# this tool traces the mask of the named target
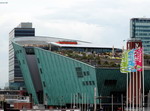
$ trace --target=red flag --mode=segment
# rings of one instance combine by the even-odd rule
[[[135,69],[136,67],[137,71],[142,71],[142,64],[143,66],[142,62],[142,58],[143,54],[142,56],[143,51],[142,50],[144,49],[141,48],[139,48],[135,50],[135,65],[136,63]]]

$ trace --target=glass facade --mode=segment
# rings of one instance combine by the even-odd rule
[[[144,53],[146,54],[150,54],[150,19],[144,18],[133,18],[132,20],[131,18],[130,25],[130,38],[133,39],[141,40],[142,42],[142,44],[144,48]]]
[[[19,89],[20,87],[24,87],[24,82],[20,68],[19,64],[15,55],[15,53],[11,42],[13,38],[19,37],[30,36],[35,36],[35,29],[31,27],[24,27],[26,28],[19,26],[21,27],[14,28],[9,34],[9,84],[10,88],[15,89]],[[28,23],[26,24],[30,24],[32,23]]]

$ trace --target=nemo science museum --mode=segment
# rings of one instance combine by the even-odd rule
[[[20,66],[23,77],[25,83],[26,89],[28,93],[32,99],[30,100],[35,104],[43,104],[50,107],[60,107],[58,106],[72,108],[74,107],[77,108],[84,106],[89,108],[94,106],[94,104],[97,104],[97,107],[106,107],[111,106],[111,102],[115,103],[116,106],[121,106],[121,103],[125,104],[126,100],[126,74],[120,73],[120,57],[122,50],[117,48],[97,46],[91,43],[82,41],[65,39],[59,38],[47,37],[34,36],[26,37],[20,37],[12,39],[12,44],[19,64]],[[149,93],[148,92],[150,88],[149,82],[150,78],[149,73],[150,75],[150,70],[145,69],[145,93]]]

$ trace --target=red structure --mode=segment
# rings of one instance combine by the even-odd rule
[[[62,44],[73,44],[74,45],[79,44],[75,41],[60,41],[55,43]]]
[[[14,103],[14,108],[17,109],[21,110],[22,109],[32,109],[32,103],[26,103],[20,102],[22,103]]]
[[[128,102],[131,106],[132,104],[132,107],[140,107],[142,103],[141,99],[142,101],[142,72],[136,71],[138,72],[130,72],[129,75],[130,80],[129,78],[128,89],[128,93],[127,91],[128,95]],[[129,40],[127,43],[127,48],[128,50],[135,49],[141,47],[142,47],[142,42],[139,40]]]

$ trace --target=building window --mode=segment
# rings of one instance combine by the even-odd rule
[[[87,71],[87,75],[90,75],[89,71]]]
[[[92,85],[92,81],[89,81],[89,85]]]
[[[43,82],[43,86],[46,87],[46,85],[44,81]]]
[[[42,75],[43,72],[41,68],[40,67],[40,72]]]
[[[95,85],[95,83],[96,82],[92,81],[92,85]]]
[[[86,85],[84,81],[81,83],[85,86]]]
[[[84,76],[86,76],[90,75],[89,72],[90,71],[85,71],[83,72]]]
[[[86,85],[95,85],[95,82],[93,81],[84,81],[81,83],[85,86]]]
[[[37,60],[39,64],[40,62],[39,58],[38,57]]]
[[[86,76],[86,72],[82,72],[84,73],[84,76]]]
[[[89,81],[86,81],[86,85],[89,85]]]
[[[76,73],[78,78],[79,76],[79,78],[83,77],[83,75],[81,67],[76,67]]]
[[[18,59],[18,64],[21,65],[21,63]]]

